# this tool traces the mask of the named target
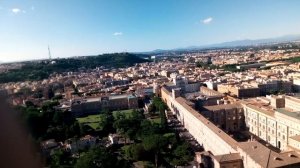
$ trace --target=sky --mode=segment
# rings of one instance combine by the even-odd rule
[[[257,39],[275,37],[293,34],[300,34],[300,0],[0,0],[0,62],[48,58],[48,44],[50,47],[52,58],[87,55],[116,52],[132,52],[149,51],[157,49],[169,49],[218,43],[222,42],[246,39]]]

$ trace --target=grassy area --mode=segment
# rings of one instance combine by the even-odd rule
[[[88,125],[89,126],[95,130],[97,130],[101,129],[100,126],[100,124],[99,124],[101,120],[102,115],[100,114],[96,115],[90,115],[86,117],[76,118],[79,123],[84,125]]]
[[[133,110],[131,109],[127,110],[123,110],[115,111],[112,112],[114,118],[117,118],[118,112],[120,114],[124,114],[126,118],[129,118],[132,114]]]
[[[102,130],[101,121],[102,121],[101,119],[103,116],[103,114],[98,114],[94,115],[90,115],[86,117],[84,117],[76,118],[79,123],[83,125],[87,125],[91,127],[93,129],[97,131],[100,130]],[[118,114],[118,113],[123,114],[124,114],[126,118],[129,118],[131,115],[133,110],[131,109],[127,110],[113,111],[112,113],[114,118],[116,119]]]
[[[156,117],[158,118],[148,119],[153,123],[161,124],[161,118],[160,117]]]
[[[139,168],[150,167],[155,167],[155,165],[149,161],[139,161],[132,163],[135,165],[133,166]]]
[[[79,123],[88,123],[99,122],[101,118],[101,115],[97,114],[98,115],[90,115],[86,117],[78,118],[77,119]]]

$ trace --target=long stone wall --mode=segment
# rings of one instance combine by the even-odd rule
[[[173,113],[177,115],[177,117],[189,132],[198,142],[200,144],[206,149],[204,150],[211,151],[215,155],[219,155],[232,153],[236,153],[237,142],[216,126],[191,107],[185,99],[181,97],[173,98],[169,91],[165,88],[162,88],[162,98],[166,103],[169,107]]]

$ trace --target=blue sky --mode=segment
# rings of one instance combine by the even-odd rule
[[[274,37],[290,34],[300,34],[300,0],[294,0],[173,0],[0,0],[0,61],[9,61],[48,58],[47,46],[50,45],[53,57],[65,57],[79,55],[91,55],[110,52],[137,51],[148,51],[156,49],[167,49],[216,43],[227,41],[246,39],[254,39]]]

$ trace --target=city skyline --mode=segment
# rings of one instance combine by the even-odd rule
[[[0,4],[0,20],[5,26],[0,26],[0,61],[11,61],[48,58],[48,45],[50,45],[53,58],[81,55],[94,55],[104,53],[129,51],[134,52],[149,51],[157,49],[169,49],[193,46],[198,46],[237,40],[271,38],[291,34],[299,34],[300,23],[296,21],[300,15],[298,8],[300,1],[274,1],[270,0],[260,1],[245,1],[241,2],[231,1],[222,2],[218,1],[166,1],[162,2],[156,1],[147,2],[135,1],[107,1],[87,2],[78,0],[74,1],[67,0],[62,2],[57,0],[53,1],[40,1],[30,0],[25,2],[17,0],[2,0]]]

